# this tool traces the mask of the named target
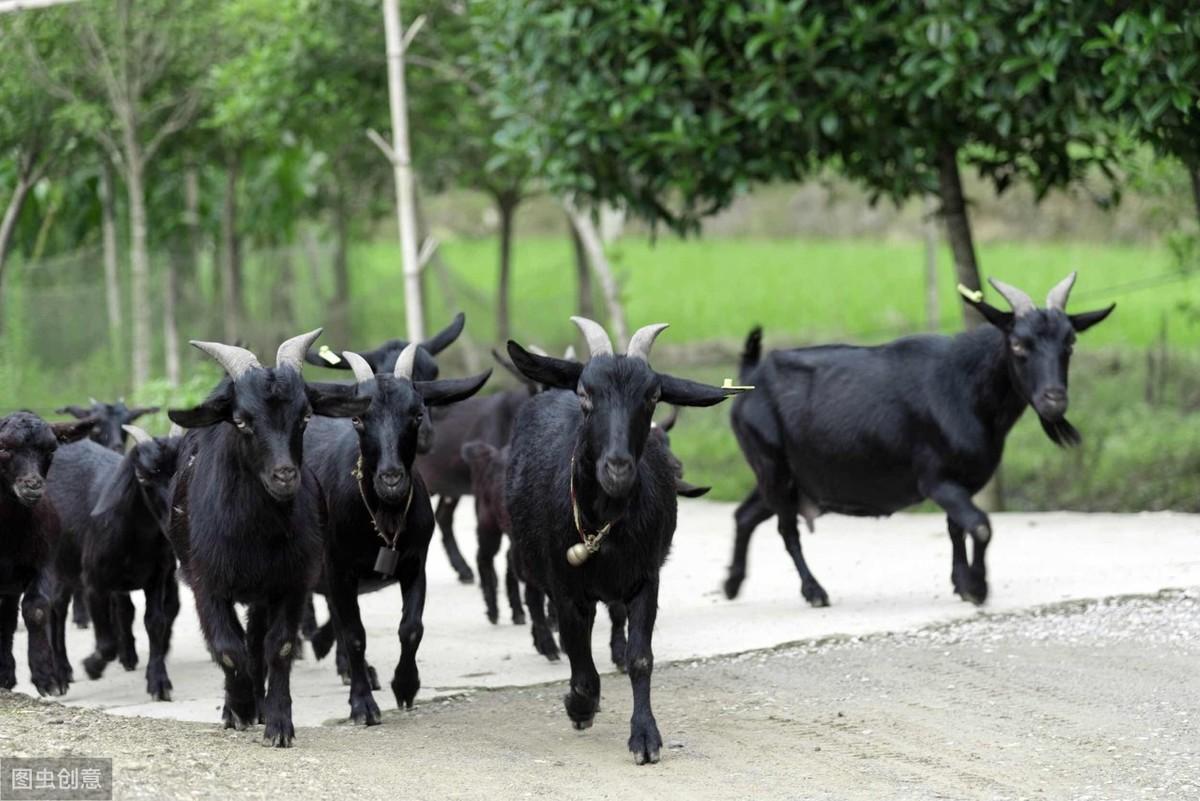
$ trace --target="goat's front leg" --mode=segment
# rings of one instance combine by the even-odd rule
[[[132,601],[128,593],[121,592],[112,594],[113,616],[116,628],[116,636],[118,644],[118,658],[123,668],[127,671],[134,671],[138,664],[138,655],[136,649],[136,638],[134,632],[135,609]]]
[[[452,566],[458,575],[461,583],[468,584],[472,583],[474,579],[474,574],[459,550],[453,528],[454,512],[461,498],[442,495],[439,499],[435,515],[436,522],[442,533],[443,545]]]
[[[619,602],[607,604],[611,624],[610,639],[610,649],[611,661],[620,673],[626,673],[626,661],[627,647],[626,626],[628,615],[628,611],[625,605]]]
[[[75,588],[72,598],[71,607],[73,621],[77,628],[86,629],[90,624],[91,618],[87,601],[87,595],[83,586],[79,586]]]
[[[220,664],[225,676],[225,698],[222,718],[225,728],[245,729],[256,721],[256,711],[254,689],[249,672],[249,660],[246,647],[246,636],[231,599],[211,596],[202,586],[193,586],[197,611],[202,631],[213,658]]]
[[[554,602],[558,613],[559,629],[562,646],[568,657],[571,669],[570,691],[563,697],[568,716],[576,729],[585,729],[590,727],[599,708],[600,692],[600,680],[591,651],[591,637],[595,616],[595,602],[565,598],[561,600],[555,597]]]
[[[631,721],[631,733],[628,744],[637,765],[659,762],[662,740],[652,711],[650,697],[653,666],[652,637],[658,606],[658,577],[652,579],[628,602],[629,626],[627,657],[627,667],[632,687],[634,706]]]
[[[55,587],[51,603],[51,611],[50,634],[54,657],[55,671],[60,686],[65,694],[74,677],[66,646],[66,631],[68,620],[69,606],[72,595],[72,588],[60,585]]]
[[[403,596],[403,612],[398,631],[401,647],[401,656],[396,668],[391,685],[399,708],[411,708],[420,686],[419,673],[416,662],[416,655],[423,636],[423,614],[426,592],[425,557],[424,552],[409,564],[402,566],[400,580]]]
[[[533,582],[527,581],[525,588],[525,604],[529,611],[532,637],[535,649],[550,661],[555,662],[560,659],[560,653],[546,613],[547,604],[545,594]],[[553,609],[553,603],[549,606]]]
[[[505,581],[507,598],[511,611],[513,625],[525,625],[525,614],[521,596],[521,590],[518,576],[513,562],[514,558],[511,543],[506,556],[506,564]]]
[[[477,556],[476,560],[481,589],[485,603],[486,615],[490,623],[497,624],[499,619],[498,602],[498,578],[494,564],[495,557],[499,550],[502,539],[502,531],[487,519],[486,514],[482,513],[477,502],[476,507],[479,521],[477,525]]]
[[[173,624],[180,608],[174,565],[158,573],[145,588],[146,605],[144,618],[149,644],[149,657],[146,671],[147,691],[155,701],[170,701],[173,688],[166,669],[165,660],[169,650]]]
[[[927,496],[946,511],[949,534],[952,545],[952,581],[955,591],[961,598],[977,605],[985,603],[988,593],[984,555],[991,538],[991,529],[989,517],[974,504],[969,492],[963,486],[950,482],[942,482],[931,486]],[[970,533],[973,543],[974,562],[968,565],[964,537],[964,533]]]
[[[331,616],[339,644],[339,653],[344,649],[348,661],[350,718],[353,723],[371,726],[381,724],[381,713],[372,694],[372,685],[365,656],[366,640],[365,628],[362,622],[357,593],[357,577],[349,570],[335,569],[327,564],[327,574],[329,586],[327,598]]]
[[[36,580],[29,587],[23,597],[21,605],[23,617],[27,631],[28,647],[28,659],[32,682],[41,696],[62,696],[67,689],[59,683],[54,650],[52,628],[52,611],[50,601],[38,586],[44,583]]]
[[[19,603],[19,595],[0,595],[0,690],[12,690],[16,683],[15,660],[13,653],[13,643],[17,622]]]
[[[89,678],[95,680],[100,678],[108,664],[117,658],[117,640],[113,625],[111,595],[112,594],[91,584],[89,579],[87,586],[88,608],[94,612],[91,616],[95,644],[93,653],[83,659],[84,668]]]
[[[290,692],[290,676],[300,624],[303,615],[306,592],[300,591],[277,600],[266,606],[269,623],[263,643],[263,657],[267,667],[268,684],[265,699],[263,716],[265,723],[263,745],[283,748],[292,747],[295,733],[292,717],[292,700]]]

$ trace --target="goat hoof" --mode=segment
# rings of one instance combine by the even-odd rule
[[[514,612],[512,616],[512,625],[523,626],[526,622],[526,618],[523,612]]]
[[[282,748],[289,748],[293,746],[295,734],[293,725],[289,722],[283,723],[268,723],[263,737],[262,744],[267,747]]]
[[[83,660],[83,664],[85,671],[90,679],[95,680],[101,678],[108,662],[100,654],[91,654]]]
[[[651,720],[648,724],[641,725],[635,724],[631,725],[632,730],[629,742],[629,749],[633,754],[636,765],[654,764],[659,762],[662,745],[662,740],[655,722]]]
[[[487,614],[487,618],[492,625],[498,624],[499,616],[497,611],[493,611],[489,610],[486,614]]]
[[[731,574],[724,583],[724,594],[728,600],[735,600],[739,594],[741,585],[745,577]]]
[[[988,595],[988,587],[986,579],[966,569],[953,572],[952,577],[952,582],[956,593],[962,600],[967,601],[977,606],[984,604]]]
[[[381,724],[381,713],[375,701],[369,694],[364,697],[351,699],[351,722],[358,725],[372,726]]]
[[[171,692],[173,686],[169,679],[165,678],[152,678],[148,680],[147,687],[148,693],[154,701],[169,702],[172,700]]]
[[[15,667],[6,666],[0,669],[0,690],[12,690],[15,686],[16,682]]]
[[[819,608],[828,607],[830,603],[828,595],[820,585],[814,583],[802,586],[802,595],[807,602],[814,608]]]
[[[555,662],[559,660],[559,651],[554,636],[549,630],[544,628],[534,631],[533,635],[534,645],[536,650],[550,661]]]
[[[369,683],[373,691],[379,691],[381,687],[377,672],[373,666],[368,665],[367,668]]]
[[[420,687],[419,676],[414,669],[412,675],[406,676],[397,675],[393,679],[391,686],[399,709],[413,709],[415,697]]]

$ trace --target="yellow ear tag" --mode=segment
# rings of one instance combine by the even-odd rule
[[[957,286],[957,291],[966,299],[975,303],[980,303],[983,299],[983,294],[981,290],[971,290],[960,282]]]
[[[733,384],[733,380],[730,378],[725,378],[721,388],[726,390],[745,391],[753,390],[756,387],[747,385],[737,385]]]
[[[318,354],[324,361],[331,365],[336,365],[341,363],[342,359],[326,345],[322,345],[319,349]]]

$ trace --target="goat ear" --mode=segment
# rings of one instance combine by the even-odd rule
[[[699,498],[711,491],[711,487],[700,486],[694,485],[682,479],[676,479],[676,495],[689,498]]]
[[[539,356],[527,351],[514,341],[510,340],[507,344],[508,353],[516,368],[529,380],[548,387],[574,391],[584,368],[583,363],[546,356]]]
[[[93,417],[89,417],[84,420],[52,423],[51,428],[59,444],[67,444],[84,438],[90,433],[97,420]]]
[[[306,382],[305,388],[307,397],[315,415],[327,417],[342,418],[359,416],[366,412],[372,401],[371,396],[358,396],[357,384],[347,384],[316,382]]]
[[[168,419],[186,429],[201,428],[232,420],[233,403],[232,383],[226,379],[213,393],[200,404],[190,409],[168,409]]]
[[[1099,323],[1108,317],[1115,308],[1116,304],[1114,303],[1106,308],[1098,310],[1068,315],[1068,317],[1074,330],[1078,332],[1082,332]]]
[[[88,418],[92,415],[92,411],[79,406],[71,405],[56,409],[56,414],[69,414],[78,419]]]
[[[453,343],[463,331],[465,324],[465,313],[459,312],[447,327],[430,338],[420,344],[432,355],[436,355]]]
[[[147,414],[153,414],[159,411],[160,407],[156,406],[151,406],[147,407],[135,407],[129,410],[128,422],[131,422]]]
[[[108,516],[124,508],[134,497],[137,489],[134,453],[130,452],[123,458],[102,489],[99,497],[91,512],[93,519]]]
[[[730,396],[738,394],[738,390],[713,386],[660,373],[661,388],[662,392],[660,401],[677,406],[693,406],[700,407],[711,406],[721,402]]]
[[[479,440],[472,440],[463,444],[460,450],[460,457],[469,465],[482,463],[484,459],[491,460],[498,452],[496,448],[486,442]]]
[[[431,381],[418,381],[413,384],[414,388],[421,394],[422,398],[427,406],[442,406],[452,404],[466,399],[477,393],[484,385],[493,373],[490,369],[485,372],[471,377],[460,379],[442,379]]]

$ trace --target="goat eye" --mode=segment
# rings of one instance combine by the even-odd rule
[[[1026,346],[1022,343],[1018,341],[1014,341],[1009,345],[1014,356],[1023,357],[1027,352]]]
[[[249,433],[251,429],[249,423],[244,419],[239,418],[234,420],[236,428],[244,433]]]
[[[357,430],[362,431],[364,423],[360,417],[353,417],[351,421],[353,425]]]

